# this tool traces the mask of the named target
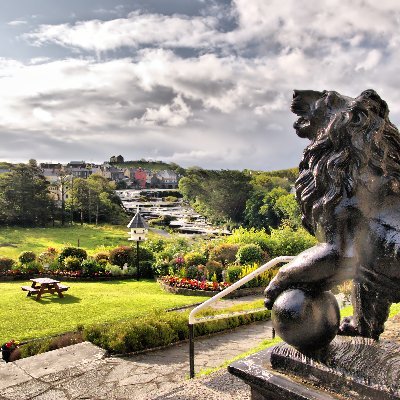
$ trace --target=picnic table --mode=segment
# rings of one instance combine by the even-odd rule
[[[28,292],[27,297],[34,295],[36,295],[36,299],[39,300],[44,293],[49,293],[53,294],[57,293],[60,298],[64,297],[62,292],[67,291],[70,287],[60,284],[60,281],[48,278],[35,278],[30,280],[33,284],[30,286],[22,286],[21,289]]]

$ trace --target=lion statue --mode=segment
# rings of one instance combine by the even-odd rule
[[[293,125],[299,137],[309,139],[310,143],[305,150],[299,168],[299,176],[296,182],[296,195],[301,207],[303,224],[308,231],[317,237],[319,244],[303,252],[281,269],[265,290],[265,306],[270,309],[278,295],[287,289],[296,288],[317,292],[328,290],[347,279],[353,279],[352,301],[355,314],[342,322],[339,333],[373,338],[377,340],[384,329],[384,324],[388,317],[390,304],[400,301],[400,136],[396,127],[390,122],[388,106],[374,90],[366,90],[355,98],[344,96],[334,91],[295,91],[293,96],[292,111],[300,117]]]

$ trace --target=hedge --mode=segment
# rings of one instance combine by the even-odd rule
[[[26,357],[74,344],[84,340],[89,341],[113,354],[126,354],[168,345],[180,341],[188,339],[189,335],[188,322],[189,311],[183,312],[168,312],[162,315],[151,314],[144,318],[122,321],[106,324],[99,324],[87,327],[79,326],[79,332],[69,333],[52,338],[46,338],[35,340],[21,346],[20,351],[22,357]],[[266,320],[270,318],[270,311],[265,310],[250,314],[243,314],[219,320],[209,321],[195,325],[195,337],[206,335],[249,324],[256,321]],[[215,314],[219,313],[215,309]]]
[[[84,339],[89,341],[105,349],[110,353],[125,354],[167,345],[183,340],[188,339],[189,335],[188,324],[189,311],[185,312],[175,312],[167,313],[162,316],[150,315],[143,319],[119,322],[104,325],[104,324],[95,325],[84,329],[83,334]],[[251,314],[243,314],[223,319],[215,320],[195,325],[195,336],[200,336],[235,328],[241,325],[246,325],[256,321],[269,319],[271,313],[267,310]]]

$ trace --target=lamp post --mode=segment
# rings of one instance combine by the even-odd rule
[[[137,280],[141,279],[140,278],[140,274],[139,253],[139,242],[146,240],[146,236],[148,232],[148,226],[146,222],[139,212],[139,205],[137,211],[135,215],[132,219],[127,226],[130,230],[130,235],[128,240],[132,241],[136,241],[136,256],[137,276]]]

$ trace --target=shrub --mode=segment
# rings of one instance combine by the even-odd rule
[[[166,196],[164,199],[164,201],[169,202],[177,202],[178,200],[179,199],[175,196],[169,195],[171,196]]]
[[[65,258],[64,257],[63,264],[64,266],[67,271],[77,271],[81,270],[81,260],[78,258],[73,256],[69,256]]]
[[[287,255],[296,255],[305,250],[315,245],[317,242],[316,238],[309,234],[305,229],[301,228],[294,230],[288,226],[284,226],[277,229],[272,229],[269,242],[270,253],[271,257],[275,257]]]
[[[0,272],[5,272],[12,269],[12,268],[15,263],[15,261],[10,258],[5,257],[1,257],[0,260]]]
[[[71,332],[56,337],[34,340],[23,345],[20,348],[21,357],[23,358],[64,347],[82,342],[83,340],[82,336],[82,332]]]
[[[242,267],[240,266],[230,266],[226,269],[229,280],[229,282],[233,283],[239,280],[241,275],[242,269]]]
[[[227,266],[229,264],[234,262],[235,261],[237,252],[239,248],[238,244],[223,243],[213,248],[210,252],[210,259],[213,260],[217,261],[223,265],[223,266]]]
[[[210,280],[212,280],[214,273],[216,276],[218,282],[219,280],[219,282],[223,280],[222,276],[222,272],[223,268],[222,264],[216,261],[212,261],[212,260],[206,264],[207,274],[207,278]]]
[[[42,267],[39,263],[35,261],[31,261],[31,262],[23,264],[21,264],[19,268],[18,268],[21,273],[28,274],[30,275],[39,273],[42,269]]]
[[[115,322],[107,325],[96,325],[85,328],[83,332],[84,339],[107,350],[111,353],[128,353],[170,344],[188,338],[189,332],[187,323],[189,312],[173,312],[160,315],[151,314],[144,318],[130,321]],[[269,319],[270,311],[266,310],[257,313],[223,319],[195,325],[195,335],[198,336],[209,334],[236,327],[256,321]]]
[[[168,215],[163,215],[158,218],[152,219],[149,220],[148,223],[150,226],[159,225],[168,226],[172,220],[172,217]]]
[[[119,266],[115,265],[107,264],[105,268],[106,271],[111,273],[112,276],[120,276],[124,274],[124,271]]]
[[[20,254],[18,258],[21,263],[22,264],[26,264],[32,262],[36,260],[36,256],[34,252],[30,251],[25,251],[21,253]]]
[[[186,277],[189,279],[194,279],[201,280],[203,275],[202,276],[202,271],[200,271],[196,265],[192,265],[187,268]]]
[[[142,247],[146,248],[154,253],[157,253],[162,252],[166,245],[166,241],[165,240],[160,238],[155,238],[157,239],[150,239],[146,240]]]
[[[73,247],[65,247],[61,252],[58,258],[59,263],[62,264],[65,258],[70,257],[74,257],[82,261],[86,259],[87,259],[87,253],[84,249]]]
[[[262,286],[266,287],[274,276],[276,275],[278,270],[276,269],[271,269],[259,275],[248,282],[243,286],[246,287],[262,287]],[[248,275],[254,271],[259,268],[259,265],[255,264],[251,266],[243,266],[239,277],[240,279]]]
[[[87,259],[82,262],[81,267],[83,273],[87,275],[90,275],[101,272],[104,272],[105,270],[104,266],[100,265],[96,260],[92,259]]]
[[[226,241],[227,243],[244,244],[258,244],[263,251],[269,251],[270,238],[268,234],[265,230],[257,230],[254,228],[247,229],[243,228],[240,228],[233,230],[232,235],[227,238]]]
[[[184,257],[185,263],[188,267],[191,266],[195,266],[205,264],[207,260],[205,256],[199,252],[192,251],[192,252],[187,253]]]
[[[39,263],[40,263],[43,265],[48,265],[52,264],[55,260],[57,254],[49,251],[48,250],[39,254],[38,259]]]
[[[147,261],[146,260],[142,261],[139,261],[140,271],[140,277],[143,278],[151,279],[154,277],[153,264],[151,261]],[[135,269],[136,271],[136,266]]]
[[[102,260],[109,261],[109,253],[107,252],[99,252],[93,256],[94,260],[98,262]]]
[[[169,272],[170,266],[168,261],[163,260],[159,260],[152,264],[152,269],[154,277],[155,276],[164,276],[169,274]]]
[[[236,259],[238,263],[243,265],[248,264],[252,264],[256,262],[262,262],[265,258],[264,254],[260,246],[256,244],[246,244],[239,248],[238,253],[237,251]]]
[[[111,250],[109,257],[110,264],[117,265],[121,267],[123,267],[126,263],[129,267],[133,262],[133,254],[134,256],[133,249],[129,246],[121,246]]]

